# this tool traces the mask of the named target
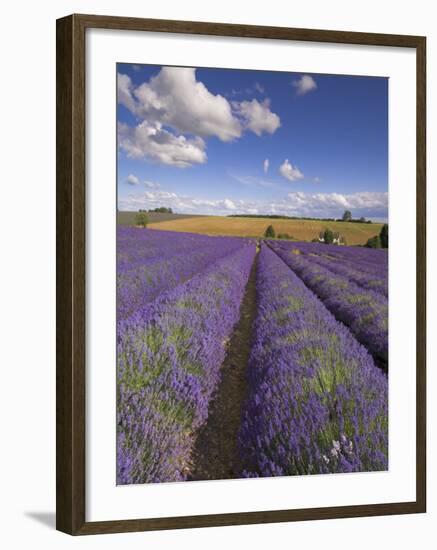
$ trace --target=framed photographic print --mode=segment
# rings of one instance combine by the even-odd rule
[[[57,529],[73,535],[412,513],[426,511],[425,246],[426,196],[426,46],[425,37],[82,15],[72,15],[57,21]]]

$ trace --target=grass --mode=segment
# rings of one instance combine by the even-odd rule
[[[220,235],[250,237],[262,237],[268,225],[273,225],[276,233],[287,233],[297,240],[309,241],[319,236],[319,232],[327,228],[340,233],[346,240],[348,245],[365,244],[370,237],[379,234],[383,224],[374,223],[370,224],[362,223],[328,222],[313,220],[273,220],[266,218],[247,218],[212,216],[187,217],[180,217],[163,221],[150,219],[149,227],[153,229],[198,233],[212,235]]]

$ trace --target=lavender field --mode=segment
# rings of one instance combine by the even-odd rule
[[[117,484],[125,484],[376,471],[388,469],[388,250],[300,242],[216,236],[119,226],[117,232]]]

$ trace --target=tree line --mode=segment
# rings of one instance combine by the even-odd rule
[[[339,222],[362,223],[372,224],[372,220],[367,220],[365,217],[355,218],[352,217],[352,213],[348,210],[346,210],[341,218],[322,218],[299,216],[292,216],[273,214],[231,214],[226,217],[253,218],[281,219],[298,220],[321,221],[330,222]]]
[[[139,209],[139,212],[142,213],[148,213],[146,212],[153,213],[167,213],[172,214],[173,212],[172,208],[166,207],[160,207],[156,208],[147,210],[143,209]]]

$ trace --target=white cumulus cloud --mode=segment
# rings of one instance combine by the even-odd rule
[[[292,84],[296,89],[296,95],[303,95],[307,93],[316,89],[317,85],[314,79],[309,75],[302,75],[299,79],[295,80]]]
[[[356,217],[362,216],[369,217],[386,218],[388,206],[388,193],[380,192],[359,192],[350,194],[332,193],[312,193],[294,192],[288,194],[285,203],[288,208],[294,209],[299,212],[299,215],[322,217],[340,217],[345,209],[351,209]]]
[[[260,102],[256,100],[231,103],[220,94],[214,94],[201,82],[196,79],[196,68],[172,67],[162,67],[159,73],[136,87],[128,75],[118,73],[118,101],[132,113],[138,121],[136,128],[122,124],[119,142],[120,147],[129,156],[135,158],[145,158],[152,161],[180,167],[206,162],[206,143],[203,139],[214,136],[224,142],[233,141],[241,137],[244,131],[250,130],[259,136],[264,133],[273,133],[280,125],[279,116],[271,111],[269,99]],[[261,91],[262,87],[259,83],[256,90]]]
[[[140,182],[138,178],[138,177],[133,174],[129,174],[127,178],[126,179],[126,183],[130,184],[131,185],[138,185]]]
[[[279,171],[282,176],[290,181],[294,181],[305,178],[301,171],[296,167],[298,166],[293,166],[289,161],[287,158],[280,167]]]
[[[205,143],[201,137],[188,138],[182,135],[177,136],[161,127],[160,123],[152,124],[145,121],[135,127],[131,127],[121,122],[118,127],[118,137],[119,147],[126,152],[128,157],[137,159],[146,158],[151,161],[183,168],[190,166],[193,164],[205,163],[207,159],[205,151]]]
[[[223,205],[226,209],[231,210],[235,210],[236,208],[236,207],[233,201],[229,199],[224,199],[222,202]]]
[[[181,133],[188,133],[201,136],[215,136],[224,141],[229,141],[241,136],[241,127],[237,118],[233,116],[230,103],[223,96],[212,94],[202,82],[196,81],[195,68],[173,67],[163,67],[159,73],[148,81],[134,89],[128,76],[119,73],[119,101],[139,117],[146,119],[149,123],[156,122],[169,126]]]
[[[261,102],[255,99],[249,101],[233,102],[233,106],[237,114],[241,117],[243,126],[259,136],[264,132],[272,134],[280,127],[280,120],[279,116],[270,110],[270,101],[267,99]]]
[[[267,173],[269,168],[269,159],[265,159],[263,165],[264,173]]]
[[[199,199],[187,196],[179,195],[175,193],[162,190],[148,191],[138,194],[133,194],[119,199],[119,210],[133,211],[141,209],[139,208],[150,209],[162,206],[171,207],[175,212],[196,214],[225,215],[233,213],[238,209],[241,209],[241,205],[243,201],[234,201],[228,198],[215,200],[205,199]]]
[[[119,209],[136,211],[141,208],[148,209],[164,206],[171,207],[174,212],[182,213],[212,215],[245,214],[275,214],[282,215],[327,218],[340,218],[345,209],[350,209],[355,217],[364,217],[372,219],[386,219],[388,211],[388,194],[381,192],[360,192],[349,194],[291,192],[281,198],[273,200],[237,199],[200,199],[158,189],[134,193],[119,199]]]
[[[147,180],[143,180],[145,181],[143,182],[145,186],[146,187],[150,189],[156,189],[160,187],[160,184],[158,183]]]
[[[117,74],[117,92],[118,102],[123,105],[132,112],[136,112],[136,103],[134,98],[132,94],[133,88],[131,80],[129,76],[124,74]]]

